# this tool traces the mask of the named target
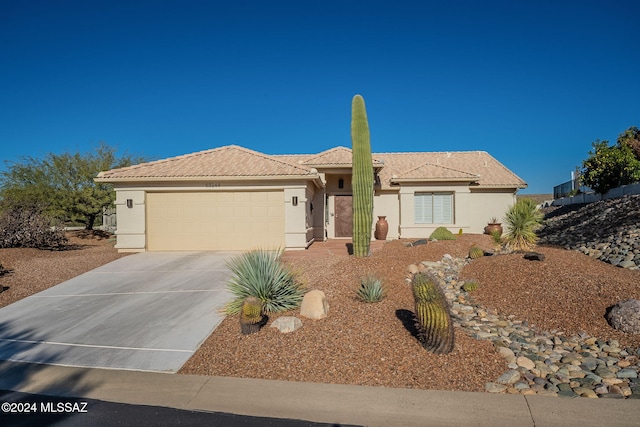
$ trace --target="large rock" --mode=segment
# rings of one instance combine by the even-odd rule
[[[626,333],[636,334],[640,334],[640,300],[632,299],[619,302],[613,306],[607,315],[607,320],[612,327]]]
[[[319,290],[313,290],[308,292],[304,295],[300,310],[300,315],[310,319],[318,320],[326,317],[328,313],[329,307],[325,294]]]
[[[293,332],[298,329],[302,327],[302,322],[299,318],[291,316],[284,316],[279,318],[272,322],[271,327],[277,328],[281,333],[288,333]]]

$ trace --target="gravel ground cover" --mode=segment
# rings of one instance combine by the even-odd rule
[[[0,264],[11,272],[0,277],[0,285],[4,291],[0,293],[0,307],[3,307],[21,299],[51,287],[126,255],[118,253],[114,246],[114,242],[110,237],[99,232],[74,231],[66,234],[70,241],[70,249],[62,251],[52,251],[29,248],[20,248],[0,249]]]
[[[413,310],[413,300],[407,280],[407,265],[424,261],[439,261],[446,252],[455,257],[464,257],[473,242],[488,250],[493,249],[489,236],[464,234],[455,241],[430,242],[426,245],[408,248],[398,241],[388,242],[368,258],[337,256],[316,259],[284,258],[298,271],[309,288],[324,290],[330,305],[329,317],[316,321],[305,319],[303,328],[291,334],[282,334],[268,325],[279,316],[271,316],[269,323],[257,334],[242,336],[237,317],[226,317],[179,373],[245,377],[283,380],[448,390],[483,391],[486,383],[496,380],[505,370],[506,363],[489,341],[477,341],[456,326],[455,350],[447,355],[434,355],[424,350],[410,332],[410,315]],[[623,299],[640,298],[640,271],[621,269],[573,251],[541,246],[536,249],[547,256],[544,262],[525,261],[520,254],[502,255],[475,259],[462,270],[461,278],[478,280],[480,288],[472,294],[474,301],[505,315],[510,314],[539,328],[564,331],[568,334],[583,332],[605,340],[616,339],[624,346],[640,346],[640,338],[617,332],[609,327],[604,319],[606,308]],[[14,272],[0,278],[0,285],[6,290],[0,294],[1,307],[125,255],[116,253],[111,240],[76,234],[69,235],[76,248],[66,251],[41,251],[33,249],[0,249],[0,263]],[[371,273],[383,278],[388,295],[381,303],[369,304],[358,301],[354,295],[361,278]]]

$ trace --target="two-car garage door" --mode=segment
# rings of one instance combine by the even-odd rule
[[[284,247],[284,198],[283,191],[239,191],[237,192],[148,192],[146,201],[147,221],[147,249],[151,251],[170,250],[245,250],[255,248],[271,248]]]

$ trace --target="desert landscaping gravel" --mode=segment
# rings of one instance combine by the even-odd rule
[[[407,280],[407,266],[425,261],[440,261],[446,253],[455,258],[466,258],[470,244],[476,243],[488,252],[494,249],[490,237],[483,235],[461,235],[454,241],[442,241],[406,248],[401,241],[390,241],[367,258],[356,258],[345,255],[313,259],[283,256],[286,261],[299,272],[308,289],[320,289],[326,294],[330,306],[328,318],[318,320],[303,319],[303,328],[286,335],[269,326],[279,315],[272,315],[267,325],[257,334],[242,335],[237,317],[226,317],[179,373],[185,374],[214,375],[298,381],[446,390],[482,391],[508,370],[507,363],[490,340],[476,340],[469,331],[457,325],[454,351],[446,355],[435,355],[425,350],[411,333],[408,325],[414,302]],[[540,246],[535,249],[545,255],[545,261],[526,261],[521,254],[497,255],[473,260],[461,270],[460,279],[477,281],[480,287],[468,295],[474,302],[502,316],[525,322],[540,330],[552,330],[569,335],[579,333],[603,340],[618,340],[621,347],[639,347],[640,337],[612,330],[604,318],[606,309],[622,299],[640,298],[640,270],[622,269],[574,251]],[[0,307],[68,279],[124,255],[116,253],[111,240],[83,239],[76,236],[71,239],[78,249],[66,251],[40,251],[33,249],[0,249],[0,263],[14,272],[0,278],[0,283],[6,290],[0,294]],[[383,279],[388,295],[382,302],[368,304],[357,300],[355,294],[360,278],[372,273]],[[299,311],[285,314],[299,317]]]
[[[4,291],[0,293],[0,307],[3,307],[21,299],[51,287],[126,255],[117,253],[112,237],[99,232],[91,233],[80,231],[68,233],[70,249],[61,251],[40,250],[31,248],[0,248],[0,264],[6,269],[10,270],[10,273],[0,277],[0,285]]]

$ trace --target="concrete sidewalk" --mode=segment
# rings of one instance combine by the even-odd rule
[[[233,378],[180,375],[146,372],[65,367],[2,361],[0,365],[0,389],[64,397],[83,397],[97,400],[183,409],[342,424],[374,426],[536,426],[637,426],[640,419],[640,400],[626,400],[548,397],[401,389]]]

